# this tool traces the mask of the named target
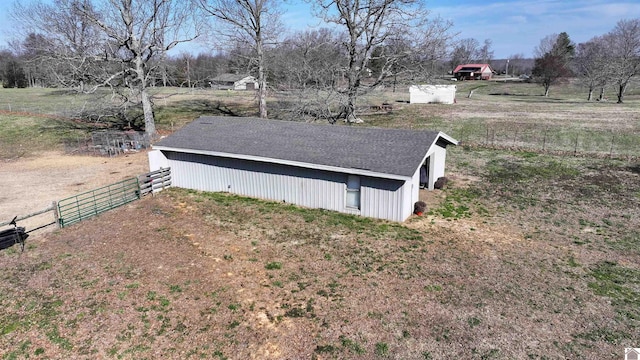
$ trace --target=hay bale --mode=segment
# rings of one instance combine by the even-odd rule
[[[434,188],[437,189],[442,189],[446,186],[449,181],[449,179],[445,177],[439,177],[434,184]]]

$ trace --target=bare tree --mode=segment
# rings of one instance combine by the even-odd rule
[[[77,89],[84,93],[86,83],[91,81],[102,60],[100,56],[104,51],[105,40],[97,27],[88,18],[85,13],[98,17],[90,0],[55,0],[51,3],[42,1],[37,1],[25,6],[20,3],[16,2],[11,10],[12,17],[23,27],[23,31],[27,32],[21,46],[21,51],[28,63],[27,67],[31,86],[38,84],[60,86]]]
[[[479,45],[478,40],[471,38],[466,38],[458,41],[451,53],[450,60],[450,64],[451,70],[454,70],[458,65],[472,63],[478,51]]]
[[[493,58],[494,52],[495,51],[491,50],[492,45],[492,41],[489,39],[485,39],[483,45],[477,49],[475,53],[475,57],[477,61],[484,64],[485,63],[490,63]]]
[[[149,91],[151,74],[158,62],[153,60],[161,58],[163,54],[180,43],[190,41],[198,36],[197,25],[192,18],[193,12],[188,2],[176,0],[101,0],[96,12],[81,3],[78,10],[102,31],[109,41],[109,47],[105,54],[107,59],[120,64],[119,69],[111,74],[102,82],[106,85],[124,87],[130,90],[128,99],[141,102],[144,116],[145,132],[151,138],[156,137],[156,131],[152,100]],[[120,78],[124,81],[119,83]]]
[[[270,82],[282,89],[301,89],[314,88],[325,89],[333,87],[342,73],[340,69],[344,55],[341,46],[341,41],[337,34],[328,28],[293,32],[274,49],[269,54],[272,63],[271,72],[273,76]]]
[[[15,50],[14,50],[22,62],[29,87],[56,85],[54,72],[60,70],[61,66],[64,73],[66,66],[55,59],[52,55],[53,51],[50,39],[41,34],[29,33],[23,41],[14,40],[10,43]]]
[[[592,100],[594,90],[599,87],[601,90],[600,100],[602,100],[604,89],[611,74],[611,70],[609,58],[607,51],[607,45],[603,37],[595,37],[587,42],[578,45],[575,58],[573,62],[576,74],[588,88],[588,101]]]
[[[526,63],[527,61],[522,53],[513,54],[508,57],[508,63],[507,61],[508,68],[505,69],[505,73],[513,75],[518,75],[525,74],[527,67]]]
[[[390,79],[393,85],[393,91],[395,91],[399,79],[409,79],[421,81],[426,81],[430,79],[439,71],[438,67],[446,56],[447,45],[452,36],[449,31],[453,23],[435,17],[429,24],[416,33],[400,33],[390,37],[386,43],[382,46],[375,48],[370,60],[369,67],[373,72],[373,77],[385,83]]]
[[[612,67],[611,77],[617,88],[618,103],[623,103],[624,95],[630,80],[640,72],[640,19],[634,19],[632,20],[622,20],[618,22],[615,28],[604,36],[605,41],[609,46],[609,55]]]
[[[276,40],[280,31],[279,0],[198,0],[201,8],[215,20],[214,26],[217,26],[215,32],[225,38],[229,44],[248,44],[253,50],[257,71],[259,107],[260,118],[267,118],[267,106],[266,102],[267,94],[267,69],[265,51],[265,47]]]
[[[571,75],[570,62],[575,53],[575,46],[571,41],[567,33],[549,35],[542,39],[535,51],[536,57],[532,72],[534,79],[544,87],[545,91],[544,96],[548,96],[551,85],[555,84]]]
[[[355,121],[356,99],[361,92],[379,85],[386,78],[393,75],[392,67],[398,62],[399,56],[385,56],[386,61],[376,77],[368,80],[366,86],[362,81],[370,74],[369,62],[375,49],[388,45],[393,38],[399,38],[399,34],[410,34],[418,36],[425,29],[429,27],[428,12],[419,0],[315,0],[315,9],[317,14],[327,22],[335,24],[344,31],[345,39],[343,44],[346,55],[346,63],[343,69],[346,79],[346,88],[337,89],[339,93],[344,96],[344,103],[336,116],[332,117],[331,122],[343,117],[347,122]]]
[[[112,88],[115,95],[119,95],[122,107],[126,108],[134,104],[141,104],[144,116],[145,130],[150,137],[154,137],[156,133],[153,105],[149,91],[156,68],[161,64],[165,53],[180,43],[192,40],[199,35],[192,8],[188,2],[177,0],[55,0],[51,3],[39,0],[27,6],[22,6],[16,2],[12,14],[25,28],[43,39],[40,43],[46,48],[37,55],[41,63],[47,65],[58,86],[75,87],[84,92],[93,92],[104,85]]]
[[[452,40],[457,34],[450,32],[454,24],[450,21],[444,20],[440,18],[435,18],[430,23],[428,27],[422,29],[418,37],[412,37],[415,39],[416,47],[412,52],[416,61],[414,65],[413,77],[421,80],[430,78],[437,73],[441,74],[443,69],[447,66],[443,66],[448,55],[447,50]]]
[[[0,49],[0,84],[5,88],[22,88],[26,87],[28,83],[24,71],[23,66],[14,54],[8,50]]]

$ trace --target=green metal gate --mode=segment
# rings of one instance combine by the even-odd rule
[[[103,187],[67,198],[59,201],[58,206],[59,221],[60,227],[64,227],[128,203],[136,200],[140,198],[140,190],[137,178],[131,178]]]

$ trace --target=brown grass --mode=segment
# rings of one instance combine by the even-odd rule
[[[637,347],[640,334],[640,165],[634,162],[555,156],[524,152],[467,149],[462,146],[449,151],[447,177],[451,180],[446,190],[422,194],[431,213],[399,224],[219,194],[210,194],[173,189],[120,208],[62,230],[30,237],[24,254],[13,248],[0,252],[0,358],[68,358],[365,359],[445,359],[462,357],[480,359],[621,358],[625,347]],[[412,123],[409,115],[400,121],[422,127],[419,119]],[[15,167],[16,175],[27,168]]]

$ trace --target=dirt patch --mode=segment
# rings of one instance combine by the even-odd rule
[[[148,160],[146,150],[113,158],[92,156],[72,156],[57,152],[48,152],[15,161],[5,161],[0,164],[0,205],[0,222],[11,220],[14,216],[32,213],[45,208],[55,201],[99,187],[148,172]],[[38,224],[42,224],[49,220],[50,215],[45,219],[34,218],[30,221],[25,221],[19,224],[28,228]]]
[[[2,252],[2,292],[12,296],[0,297],[0,305],[12,310],[4,315],[5,333],[0,339],[0,355],[40,354],[50,358],[105,358],[109,357],[266,359],[331,358],[370,359],[384,357],[403,359],[458,357],[474,353],[479,358],[571,357],[575,354],[601,356],[617,352],[618,347],[597,338],[583,346],[574,342],[576,334],[599,329],[615,316],[605,299],[597,298],[575,277],[584,275],[559,262],[570,252],[549,242],[529,240],[516,225],[498,223],[499,219],[479,216],[455,220],[427,216],[413,218],[403,225],[218,194],[205,194],[173,189],[128,205],[73,226],[35,239],[26,253]],[[21,321],[16,314],[22,314],[29,321]]]

